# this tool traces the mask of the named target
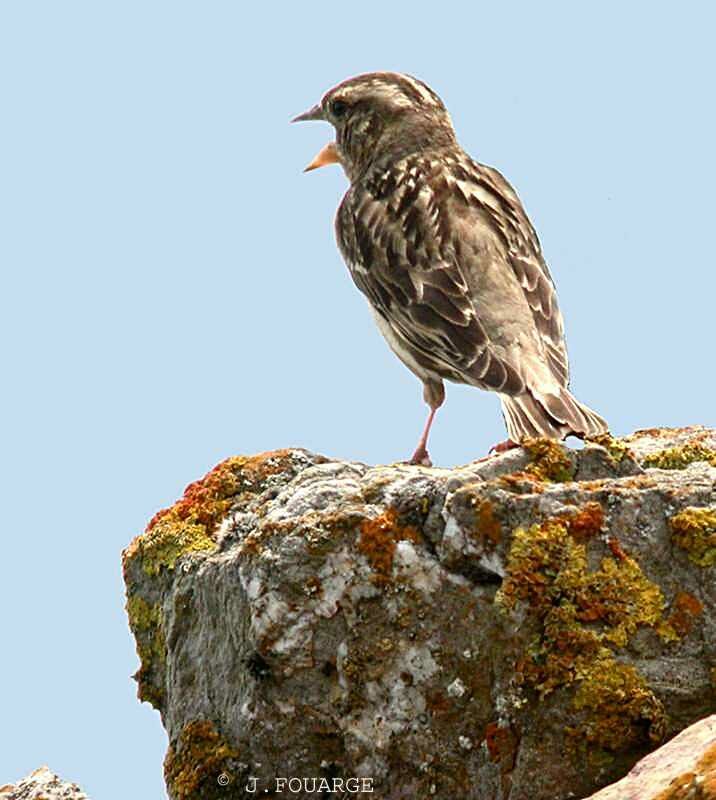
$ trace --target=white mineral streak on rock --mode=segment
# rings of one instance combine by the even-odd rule
[[[347,588],[352,582],[355,570],[355,559],[349,552],[347,548],[343,548],[338,551],[327,556],[323,566],[317,574],[321,584],[321,595],[313,610],[315,614],[324,617],[332,617],[337,613],[339,601],[344,597]]]
[[[277,626],[284,624],[289,615],[289,606],[281,597],[279,591],[265,591],[252,605],[251,629],[254,636],[258,639],[262,639],[274,631]]]
[[[465,550],[474,549],[467,539],[464,532],[456,519],[448,514],[445,514],[445,526],[442,539],[442,546],[446,549],[464,552]]]
[[[407,580],[414,588],[429,596],[437,590],[441,584],[441,568],[432,558],[426,559],[423,551],[419,554],[412,542],[404,540],[397,543],[394,558],[394,569],[396,577]]]
[[[294,520],[308,513],[325,510],[335,505],[345,503],[346,499],[359,498],[360,490],[360,478],[365,469],[358,465],[339,462],[333,462],[312,467],[304,471],[298,480],[271,502],[266,518],[269,522],[279,522],[287,520]]]
[[[392,668],[381,675],[380,679],[366,682],[365,689],[371,701],[371,711],[362,713],[351,721],[349,729],[360,741],[372,741],[375,748],[382,750],[389,746],[393,736],[398,735],[418,724],[421,716],[425,716],[426,702],[424,691],[424,683],[441,669],[426,646],[410,646],[404,649],[399,646]],[[407,684],[402,677],[406,672],[414,679],[411,685]]]

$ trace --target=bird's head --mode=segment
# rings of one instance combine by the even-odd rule
[[[306,169],[310,170],[332,163],[341,163],[350,181],[356,180],[366,169],[379,160],[397,158],[430,147],[449,146],[455,143],[455,135],[448,112],[438,95],[423,82],[407,75],[385,72],[363,74],[344,81],[327,92],[319,104],[295,118],[294,122],[315,120],[328,122],[334,126],[336,133],[335,141],[325,146]]]

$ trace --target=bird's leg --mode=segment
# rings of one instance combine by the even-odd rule
[[[437,410],[442,404],[445,398],[444,384],[440,381],[430,379],[424,382],[424,399],[429,406],[430,410],[423,432],[409,463],[416,465],[433,466],[427,449],[428,439],[431,427]]]
[[[418,444],[409,462],[414,465],[433,466],[427,449],[427,444],[430,430],[437,408],[431,408],[422,434]]]

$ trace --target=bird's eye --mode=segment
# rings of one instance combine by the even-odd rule
[[[337,118],[344,116],[348,109],[348,105],[343,101],[339,100],[335,100],[331,102],[330,109],[333,116]]]

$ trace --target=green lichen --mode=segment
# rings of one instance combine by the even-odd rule
[[[687,444],[647,455],[643,461],[643,466],[667,470],[683,469],[692,463],[702,461],[706,462],[716,467],[716,450],[705,447],[698,443],[687,443]]]
[[[163,630],[161,609],[159,604],[149,604],[141,596],[135,595],[128,599],[126,606],[130,627],[135,638],[137,653],[140,660],[140,667],[134,676],[138,685],[138,696],[140,700],[149,702],[156,708],[160,708],[164,699],[163,675],[166,658],[166,644]]]
[[[495,601],[509,611],[520,601],[540,621],[540,633],[519,660],[516,669],[516,681],[538,692],[542,700],[557,689],[575,685],[574,709],[581,713],[580,724],[570,731],[571,736],[581,736],[583,742],[613,752],[626,749],[647,731],[649,739],[656,741],[664,731],[664,712],[662,706],[635,670],[617,661],[613,649],[623,647],[640,626],[657,627],[661,619],[664,603],[661,590],[645,577],[638,564],[618,547],[610,547],[595,570],[589,570],[587,555],[588,540],[575,538],[570,530],[569,519],[553,518],[538,525],[514,531],[504,580]]]
[[[686,551],[690,560],[701,567],[709,567],[716,564],[716,508],[689,507],[671,517],[669,521],[672,532],[672,539],[676,545]]]
[[[174,800],[195,800],[201,798],[208,800],[233,796],[235,789],[229,788],[235,778],[235,768],[239,753],[218,732],[213,723],[207,720],[196,720],[189,723],[182,729],[178,742],[170,747],[165,758],[164,767],[165,781]]]
[[[561,443],[545,438],[527,439],[522,445],[533,461],[525,469],[526,473],[539,480],[549,482],[565,482],[573,480],[575,472],[575,466],[566,449]]]

